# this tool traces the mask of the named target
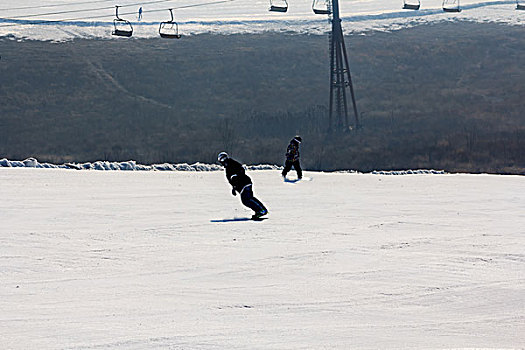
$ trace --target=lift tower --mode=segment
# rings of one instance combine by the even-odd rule
[[[356,129],[360,128],[358,114],[355,97],[344,39],[339,12],[339,7],[338,0],[332,0],[332,16],[331,20],[332,26],[332,30],[330,36],[330,91],[329,114],[329,131],[338,130],[348,131],[352,127],[349,123],[347,97],[347,87],[351,96],[355,121],[354,128]]]

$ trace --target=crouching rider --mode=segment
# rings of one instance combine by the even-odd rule
[[[227,152],[221,152],[218,156],[218,162],[225,168],[227,181],[232,185],[232,195],[236,195],[240,192],[242,203],[254,211],[252,219],[257,219],[267,214],[269,212],[266,208],[253,194],[253,185],[250,177],[246,175],[245,170],[241,164],[228,156]]]

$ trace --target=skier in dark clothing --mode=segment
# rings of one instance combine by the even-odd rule
[[[246,174],[242,165],[235,160],[229,157],[227,153],[221,152],[218,156],[219,163],[225,167],[227,180],[232,185],[232,195],[236,196],[237,192],[241,194],[241,200],[243,204],[251,209],[255,212],[251,219],[257,219],[267,214],[269,212],[262,203],[258,199],[253,196],[252,183],[251,178]]]
[[[286,159],[284,168],[282,172],[282,175],[285,179],[287,174],[291,169],[292,165],[296,171],[298,179],[302,179],[302,170],[300,164],[300,157],[299,146],[303,139],[299,136],[295,136],[290,142],[287,148],[286,155]]]

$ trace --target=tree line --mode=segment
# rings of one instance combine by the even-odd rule
[[[521,61],[525,54],[525,40],[521,28],[495,24],[442,23],[415,27],[390,33],[376,32],[348,36],[346,40],[363,129],[328,132],[328,40],[326,36],[274,34],[244,35],[197,35],[174,43],[155,39],[121,40],[78,40],[61,43],[29,41],[18,42],[8,37],[0,38],[0,157],[18,159],[33,156],[42,161],[54,162],[134,159],[142,163],[173,162],[213,162],[218,151],[225,150],[247,163],[282,163],[287,142],[297,133],[303,136],[302,154],[305,168],[315,170],[353,169],[358,170],[429,168],[457,171],[523,174],[525,170],[524,146],[525,126],[525,75]]]

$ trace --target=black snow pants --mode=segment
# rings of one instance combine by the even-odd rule
[[[292,167],[293,166],[297,173],[297,176],[300,180],[302,177],[302,171],[299,160],[294,161],[286,160],[284,168],[282,172],[282,176],[285,177]]]
[[[244,187],[241,192],[241,200],[243,204],[251,209],[256,213],[268,212],[267,211],[267,210],[263,204],[256,198],[253,195],[252,185],[251,184]]]

